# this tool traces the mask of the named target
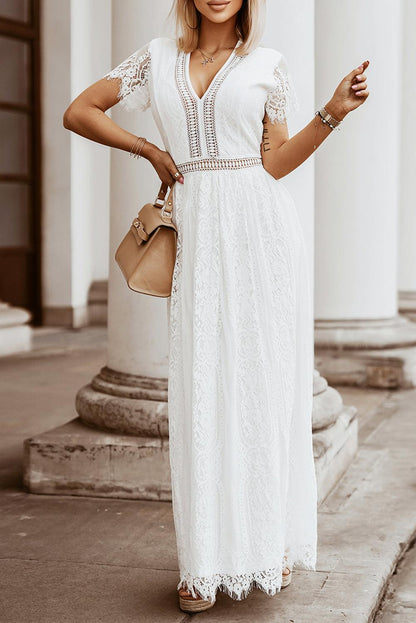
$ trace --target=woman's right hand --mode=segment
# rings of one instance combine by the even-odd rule
[[[324,106],[330,115],[334,116],[337,120],[342,121],[348,113],[356,109],[366,101],[369,95],[369,91],[367,87],[367,77],[364,73],[368,66],[370,61],[366,60],[359,67],[352,70],[349,74],[344,77],[337,87],[330,101]]]
[[[154,144],[147,142],[143,147],[142,154],[152,165],[156,171],[161,181],[165,183],[170,187],[174,181],[178,181],[184,184],[184,180],[183,176],[176,166],[176,165],[170,154],[166,151],[160,149]],[[179,173],[180,176],[175,177],[175,173]]]

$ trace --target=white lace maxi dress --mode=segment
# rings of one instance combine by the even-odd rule
[[[155,37],[105,76],[120,79],[119,101],[127,110],[145,110],[149,105],[165,146],[184,176],[184,185],[175,183],[173,219],[178,229],[177,252],[171,295],[168,299],[169,345],[168,405],[173,509],[181,585],[211,600],[219,588],[235,599],[242,599],[256,586],[271,596],[280,590],[284,553],[295,568],[316,569],[317,501],[311,425],[313,365],[313,322],[309,272],[304,239],[295,204],[282,180],[276,180],[262,167],[260,148],[265,110],[273,122],[284,122],[292,109],[298,109],[298,101],[284,55],[274,49],[260,46],[245,56],[236,55],[236,48],[199,99],[189,77],[189,53],[178,51],[174,38]]]

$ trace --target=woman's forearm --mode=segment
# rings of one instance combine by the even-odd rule
[[[269,127],[268,120],[263,135],[262,150],[263,163],[267,171],[277,179],[285,176],[304,162],[327,137],[334,130],[315,115],[313,119],[301,130],[291,138],[287,138],[287,127],[284,136],[281,131],[276,128]],[[326,111],[337,120],[342,121],[346,115],[360,106],[368,98],[369,92],[367,87],[365,71],[369,64],[367,60],[346,75],[337,86],[332,97],[325,106]]]
[[[65,111],[63,117],[63,124],[65,128],[95,142],[141,156],[148,160],[155,170],[161,181],[170,187],[174,181],[185,182],[171,156],[166,150],[160,149],[154,144],[146,140],[144,144],[137,142],[137,136],[122,128],[107,115],[106,111],[118,102],[119,85],[116,81],[103,78],[89,87],[76,98]]]
[[[86,138],[107,146],[117,148],[129,152],[137,139],[137,136],[120,127],[102,110],[95,106],[83,106],[78,108],[79,107],[69,107],[65,112],[63,119],[63,123],[64,127]],[[148,159],[151,154],[158,147],[147,141],[142,148],[142,156]]]
[[[294,170],[306,160],[316,149],[333,131],[328,125],[322,122],[320,118],[315,116],[303,129],[287,140],[280,146],[274,149],[268,154],[267,169],[270,174],[277,179],[282,178]],[[335,111],[329,102],[324,108],[340,122],[346,116],[339,111]]]

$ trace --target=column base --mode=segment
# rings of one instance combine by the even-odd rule
[[[413,322],[416,322],[416,291],[399,291],[399,298],[398,302],[399,312]]]
[[[318,506],[322,503],[346,471],[353,459],[358,447],[358,426],[357,411],[354,406],[345,406],[339,392],[328,386],[326,379],[320,376],[319,372],[314,371],[314,396],[312,420],[313,438],[313,447],[318,494]]]
[[[94,281],[91,285],[88,297],[88,319],[89,325],[96,326],[107,326],[108,304],[108,280],[101,280],[99,281]]]
[[[25,440],[24,445],[24,465],[23,480],[25,489],[32,493],[152,500],[171,500],[171,488],[168,439],[126,436],[107,433],[89,428],[77,418],[65,424],[49,431]]]
[[[74,307],[70,306],[64,307],[44,307],[42,312],[43,322],[44,326],[59,326],[72,328],[76,329],[88,326],[88,311],[85,305]]]
[[[397,388],[410,388],[416,386],[416,325],[400,315],[390,319],[380,320],[315,321],[315,364],[330,384],[363,386],[392,389]]]
[[[13,307],[6,303],[0,301],[0,356],[4,356],[31,350],[32,342],[32,328],[27,324],[31,319],[31,315],[29,311],[21,308]]]
[[[171,500],[167,402],[167,379],[152,378],[127,374],[103,367],[90,383],[79,390],[76,396],[76,407],[79,417],[60,427],[24,441],[24,485],[31,493],[66,494],[84,496],[112,497],[151,500]]]
[[[163,438],[168,438],[167,385],[167,379],[139,376],[122,373],[111,369],[107,367],[103,367],[90,383],[79,390],[76,396],[76,409],[82,422],[87,425],[102,430],[124,435],[128,435]]]

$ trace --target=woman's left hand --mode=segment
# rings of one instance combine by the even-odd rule
[[[337,87],[331,99],[325,107],[330,114],[340,121],[350,112],[357,108],[365,102],[369,95],[367,85],[365,71],[370,63],[367,59],[360,67],[356,68],[344,77]]]

